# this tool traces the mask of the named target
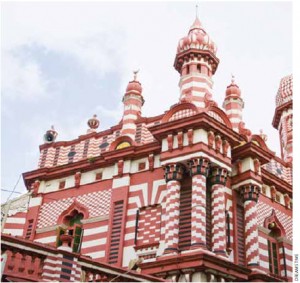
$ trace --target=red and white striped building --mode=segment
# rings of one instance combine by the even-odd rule
[[[123,98],[124,108],[123,118],[119,124],[99,132],[99,120],[95,116],[88,121],[88,133],[70,141],[56,141],[57,134],[53,127],[45,134],[45,143],[40,146],[40,156],[38,169],[22,174],[29,193],[17,200],[5,204],[3,208],[2,231],[3,235],[2,250],[7,257],[2,280],[55,281],[170,281],[175,282],[292,281],[292,76],[284,77],[279,84],[273,126],[279,131],[282,153],[280,158],[267,147],[265,134],[253,134],[245,126],[242,116],[244,105],[241,90],[233,79],[225,91],[223,108],[219,107],[213,99],[213,78],[219,63],[216,46],[197,17],[187,35],[179,41],[174,66],[179,74],[180,97],[178,103],[159,116],[143,118],[142,111],[143,102],[142,87],[135,74],[134,79],[128,85]]]

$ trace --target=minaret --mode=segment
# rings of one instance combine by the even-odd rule
[[[239,132],[239,125],[241,121],[242,123],[242,110],[244,107],[244,103],[242,98],[241,97],[241,91],[238,86],[235,82],[235,78],[232,75],[231,84],[227,87],[226,91],[226,95],[223,103],[223,107],[235,131]]]
[[[126,92],[123,98],[124,110],[122,121],[122,129],[120,134],[125,135],[129,136],[133,141],[135,139],[136,129],[136,125],[135,123],[137,119],[141,114],[141,109],[144,102],[144,100],[142,94],[142,87],[139,81],[137,81],[137,75],[138,71],[134,71],[134,77],[133,81],[129,82],[129,83],[126,89]]]
[[[293,91],[293,79],[292,74],[281,79],[279,88],[276,97],[276,107],[274,116],[272,124],[273,124],[274,128],[278,129],[279,131],[280,142],[282,159],[286,162],[291,162],[293,158],[293,133],[292,129],[293,125],[293,109],[292,111],[293,103],[292,99]]]
[[[218,66],[219,60],[216,56],[217,49],[215,44],[211,39],[204,29],[196,14],[196,18],[189,31],[187,36],[183,37],[178,43],[177,52],[174,64],[175,69],[180,73],[180,79],[179,83],[180,91],[180,102],[188,101],[197,106],[199,110],[204,109],[205,107],[205,94],[207,93],[211,94],[213,85],[212,77]]]

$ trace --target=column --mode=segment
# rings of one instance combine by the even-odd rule
[[[212,197],[212,251],[218,255],[227,256],[226,251],[226,230],[225,207],[225,188],[224,188],[227,178],[227,169],[220,167],[212,167],[211,172],[210,181],[212,185],[211,191]]]
[[[184,166],[181,164],[173,163],[165,166],[165,179],[167,184],[166,207],[166,219],[165,224],[166,222],[165,231],[165,247],[164,254],[178,253],[178,244],[179,238],[178,240],[179,228],[179,216],[180,194],[180,181],[182,180],[184,171]]]
[[[191,249],[195,249],[199,248],[206,249],[206,180],[208,175],[210,162],[207,158],[200,157],[198,158],[194,158],[189,162],[190,174],[192,177],[192,197],[191,220]]]
[[[257,211],[256,204],[258,200],[260,189],[257,185],[248,184],[240,187],[240,191],[242,199],[244,203],[244,211],[245,233],[245,245],[246,259],[246,263],[249,267],[253,266],[254,267],[259,265],[259,249],[258,232],[257,215]]]

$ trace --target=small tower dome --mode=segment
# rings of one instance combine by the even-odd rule
[[[97,116],[95,113],[92,118],[88,120],[88,122],[87,123],[90,128],[90,129],[95,130],[99,127],[100,122],[97,118]]]
[[[141,96],[142,91],[142,87],[140,82],[138,81],[137,80],[137,76],[138,70],[136,71],[134,71],[134,77],[133,81],[131,81],[129,82],[127,87],[126,89],[126,93],[131,92],[135,92],[136,94],[140,94]]]
[[[276,107],[278,107],[292,100],[293,86],[293,76],[291,75],[289,75],[281,79],[280,84],[276,97]]]
[[[227,85],[226,93],[226,97],[231,96],[236,96],[240,97],[241,93],[241,91],[238,86],[235,82],[235,80],[234,76],[232,76],[231,83],[228,87]]]
[[[184,37],[179,41],[177,49],[177,54],[181,52],[185,51],[189,49],[208,50],[212,52],[215,56],[217,51],[217,47],[210,37],[206,32],[203,27],[202,24],[198,18],[197,16],[189,31],[187,36]]]

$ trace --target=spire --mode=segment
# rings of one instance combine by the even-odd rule
[[[139,70],[140,69],[136,70],[133,71],[134,77],[133,81],[137,81],[137,75],[139,71]]]
[[[235,77],[232,73],[231,76],[232,77],[231,80],[231,84],[234,85],[235,83]]]
[[[141,115],[141,110],[144,100],[142,94],[142,88],[141,84],[137,79],[137,75],[140,70],[133,70],[133,80],[128,83],[125,94],[123,98],[124,109],[122,121],[122,127],[121,134],[129,136],[133,140],[135,140],[136,128],[136,121]]]
[[[233,128],[235,131],[239,131],[239,125],[241,121],[242,123],[242,110],[244,106],[244,103],[242,98],[241,97],[241,91],[235,80],[235,76],[231,73],[231,81],[230,85],[227,86],[225,94],[226,94],[225,97],[224,101],[223,106],[228,117],[232,124]]]
[[[216,71],[218,66],[219,60],[216,56],[217,48],[215,44],[203,27],[198,15],[198,5],[196,5],[196,17],[186,36],[181,39],[178,44],[174,65],[175,69],[179,72],[180,76],[179,86],[180,88],[180,102],[189,101],[199,109],[205,109],[205,97],[206,93],[213,93],[212,89],[213,85],[212,77]]]

